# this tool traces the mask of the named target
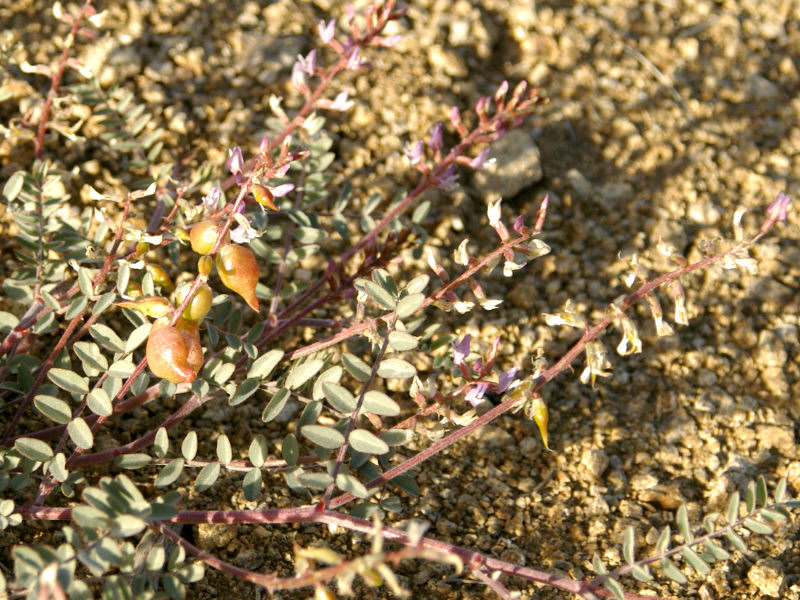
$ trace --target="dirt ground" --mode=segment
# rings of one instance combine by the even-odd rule
[[[756,232],[768,203],[782,190],[796,198],[788,220],[753,251],[759,273],[714,270],[686,279],[690,324],[668,338],[656,338],[645,306],[631,316],[642,326],[643,353],[630,357],[611,356],[615,370],[593,390],[578,381],[582,363],[546,388],[552,452],[544,451],[534,423],[508,415],[419,470],[420,499],[405,498],[396,522],[415,517],[432,522],[431,535],[529,566],[579,578],[591,576],[593,554],[617,566],[624,528],[636,527],[640,555],[652,553],[660,528],[673,521],[676,508],[685,502],[694,523],[711,511],[724,511],[729,495],[762,473],[772,486],[782,476],[799,495],[800,341],[797,334],[800,287],[800,233],[797,211],[800,165],[800,4],[793,0],[601,0],[581,1],[435,0],[414,2],[397,30],[405,38],[393,49],[372,54],[373,68],[345,82],[357,106],[329,124],[341,170],[334,183],[350,180],[359,195],[378,190],[391,195],[415,179],[401,161],[403,143],[425,138],[431,125],[446,120],[451,104],[466,108],[504,80],[536,83],[549,101],[535,113],[510,148],[526,158],[510,184],[468,178],[454,195],[437,198],[431,230],[445,257],[467,236],[475,253],[492,248],[485,201],[503,195],[506,221],[522,212],[530,223],[542,196],[549,193],[550,207],[544,238],[554,251],[509,281],[498,274],[480,280],[488,295],[507,300],[500,310],[457,318],[431,314],[486,344],[500,333],[502,364],[528,369],[536,352],[553,362],[575,338],[569,331],[545,326],[541,313],[557,311],[571,298],[585,315],[598,319],[609,302],[625,292],[620,251],[636,251],[653,274],[668,268],[656,249],[662,239],[693,260],[711,239],[731,239],[734,210],[746,207],[745,231]],[[99,42],[82,50],[81,59],[101,72],[101,81],[130,87],[166,125],[172,143],[218,163],[235,143],[254,151],[262,134],[269,93],[289,94],[286,76],[296,55],[312,49],[309,29],[320,19],[343,16],[340,2],[132,0],[97,4],[109,12]],[[754,560],[739,555],[680,587],[661,576],[648,585],[626,580],[627,590],[683,598],[717,599],[800,598],[800,548],[797,524],[788,524],[770,538],[751,537]],[[368,547],[362,539],[313,527],[276,528],[196,527],[196,543],[243,568],[286,571],[293,542],[306,546],[317,540],[356,554]],[[58,54],[51,35],[62,30],[39,0],[0,8],[0,20],[20,35],[28,62],[51,63]],[[483,585],[436,564],[409,563],[397,570],[414,598],[460,599],[494,597]],[[242,454],[261,408],[226,415],[222,405],[209,409],[191,425],[211,437],[225,431]],[[211,572],[189,591],[192,598],[257,598],[256,589]],[[115,185],[114,169],[87,146],[63,158],[87,180]],[[211,497],[188,493],[191,508],[256,506],[242,499],[240,479],[231,476]],[[0,140],[3,179],[26,160],[24,147],[16,148]],[[503,579],[526,598],[563,598],[566,594]],[[256,504],[280,507],[299,500],[269,489]],[[167,414],[152,408],[139,412],[143,432]],[[47,79],[30,75],[22,80],[44,91]],[[619,334],[614,330],[603,339],[613,348]],[[19,108],[4,101],[3,119]],[[389,597],[384,588],[361,597]],[[306,593],[276,594],[279,598],[309,597]]]

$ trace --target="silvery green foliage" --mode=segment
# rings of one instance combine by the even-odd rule
[[[542,99],[522,83],[510,92],[506,83],[474,106],[475,128],[469,131],[456,108],[450,114],[454,147],[444,148],[441,124],[433,127],[428,141],[409,145],[406,156],[423,183],[390,199],[376,194],[361,199],[347,182],[334,190],[331,181],[336,159],[321,110],[347,110],[347,94],[313,100],[312,87],[336,75],[364,68],[361,47],[390,46],[397,40],[379,35],[386,22],[402,17],[389,0],[371,8],[364,24],[352,18],[346,44],[336,40],[336,22],[319,23],[318,36],[334,60],[324,68],[313,53],[298,59],[291,80],[308,102],[293,121],[273,96],[263,140],[248,172],[242,148],[231,149],[227,174],[220,165],[203,165],[179,177],[161,139],[163,130],[132,90],[103,90],[93,77],[70,87],[68,101],[91,109],[102,131],[96,141],[120,162],[118,175],[130,192],[116,199],[92,190],[87,208],[77,209],[58,158],[37,160],[5,181],[1,196],[18,229],[12,273],[3,281],[4,292],[22,314],[0,313],[0,392],[12,401],[0,448],[0,530],[22,526],[24,518],[66,521],[58,546],[20,544],[13,548],[14,578],[9,583],[0,572],[0,588],[27,597],[92,597],[185,598],[187,585],[203,577],[203,563],[186,558],[202,552],[173,529],[174,522],[212,522],[210,511],[191,515],[179,490],[220,493],[222,480],[236,482],[245,503],[265,502],[264,479],[283,480],[295,505],[263,522],[316,522],[372,535],[371,550],[351,561],[324,547],[295,548],[295,567],[305,585],[316,585],[315,568],[347,593],[357,575],[368,586],[386,585],[396,596],[405,593],[390,567],[401,560],[422,559],[464,566],[502,597],[511,596],[487,566],[487,556],[425,537],[425,527],[412,521],[405,530],[384,528],[381,517],[404,509],[404,497],[420,495],[413,473],[432,439],[439,452],[506,411],[519,411],[536,422],[547,446],[547,407],[538,389],[558,373],[537,362],[530,374],[496,368],[497,346],[476,351],[431,319],[432,308],[457,313],[497,309],[503,299],[486,297],[480,282],[498,266],[507,279],[550,250],[539,237],[548,205],[545,197],[531,227],[518,215],[507,228],[499,201],[488,206],[487,221],[497,236],[495,248],[478,256],[466,238],[451,249],[454,267],[447,271],[427,243],[425,189],[448,191],[459,183],[457,167],[482,168],[492,143],[508,128],[518,126]],[[172,277],[196,266],[196,283],[207,283],[209,273],[186,246],[187,229],[203,217],[236,227],[237,243],[247,244],[263,266],[256,293],[265,303],[256,317],[233,294],[217,293],[203,329],[204,362],[196,379],[176,384],[153,378],[143,359],[154,316],[118,303],[141,297],[160,300],[177,326],[179,314]],[[677,560],[703,574],[712,562],[748,552],[742,530],[765,535],[800,502],[786,498],[786,481],[780,481],[770,502],[763,477],[746,488],[743,515],[738,494],[732,496],[724,525],[709,514],[698,534],[681,507],[675,521],[682,543],[672,548],[672,528],[664,528],[655,557],[636,558],[633,530],[626,531],[622,550],[627,564],[609,573],[597,560],[598,577],[585,583],[531,574],[526,577],[592,598],[601,584],[622,599],[621,576],[648,581],[652,562],[675,582],[686,582]],[[616,349],[622,356],[643,350],[636,323],[626,313],[639,298],[647,301],[659,336],[672,334],[655,293],[657,287],[631,257],[628,262],[637,289],[611,304],[604,319],[576,350],[586,354],[585,383],[611,375],[606,346],[597,338],[604,327],[615,324],[623,335]],[[100,436],[150,401],[163,407],[170,415],[124,445]],[[202,439],[191,420],[195,410],[252,411],[251,435],[245,440],[223,420],[213,439]],[[587,332],[593,326],[569,304],[542,320]],[[674,271],[665,280],[678,325],[686,323],[685,293]],[[748,244],[739,230],[730,253],[708,258],[749,268]],[[416,259],[425,257],[431,274],[414,271],[403,260],[405,250]],[[769,208],[770,227],[785,218],[787,198]],[[281,588],[261,573],[248,572],[248,578],[270,590]],[[84,135],[79,124],[58,132],[69,143]],[[415,419],[431,416],[437,423],[418,436]],[[498,405],[479,415],[478,406],[491,391]],[[214,561],[213,566],[237,577],[243,574],[236,566]],[[312,340],[296,341],[300,326],[313,330]],[[215,522],[238,522],[229,512],[219,510]],[[384,539],[401,542],[402,550],[385,550]],[[97,474],[112,464],[118,473],[113,477]],[[280,423],[281,439],[270,435]]]

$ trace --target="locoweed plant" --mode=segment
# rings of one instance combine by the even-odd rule
[[[462,114],[458,107],[423,140],[408,144],[405,155],[416,184],[393,198],[358,196],[349,184],[332,184],[335,159],[324,115],[350,109],[348,93],[332,91],[354,71],[367,69],[369,56],[392,47],[397,38],[384,30],[405,13],[393,0],[378,2],[343,22],[321,21],[315,34],[319,48],[297,58],[290,81],[301,100],[293,109],[278,96],[270,96],[266,133],[253,154],[234,146],[226,162],[187,169],[133,90],[105,88],[71,56],[76,39],[90,33],[97,16],[89,0],[75,14],[57,13],[70,27],[47,94],[33,115],[17,115],[5,128],[34,146],[32,160],[4,181],[1,198],[16,231],[2,284],[6,301],[0,322],[0,528],[18,542],[3,553],[0,587],[11,598],[183,598],[209,567],[272,591],[311,587],[319,600],[382,585],[399,598],[409,594],[394,567],[411,559],[445,563],[491,588],[501,598],[515,597],[502,574],[585,597],[636,598],[622,587],[660,575],[682,584],[686,567],[706,574],[711,563],[747,553],[749,533],[768,534],[798,506],[781,479],[770,496],[763,476],[731,496],[726,515],[710,514],[694,526],[684,506],[676,511],[674,528],[664,527],[652,556],[638,556],[633,528],[620,540],[624,564],[611,570],[595,557],[596,576],[575,579],[502,560],[487,553],[437,540],[419,520],[392,527],[390,517],[419,495],[414,470],[508,412],[534,421],[548,447],[548,409],[540,390],[586,355],[579,377],[588,386],[611,374],[606,329],[621,330],[620,356],[643,350],[633,305],[646,303],[659,336],[674,334],[658,298],[668,298],[677,325],[688,323],[683,276],[712,267],[753,269],[749,249],[785,218],[790,199],[782,193],[768,206],[761,230],[748,235],[737,211],[731,239],[706,247],[706,256],[691,264],[671,247],[660,248],[675,267],[652,277],[633,255],[626,257],[631,291],[613,302],[594,323],[569,304],[541,317],[548,326],[577,328],[579,337],[561,356],[540,357],[531,368],[498,369],[498,342],[477,353],[468,334],[458,339],[436,315],[498,309],[502,299],[488,298],[479,281],[498,268],[508,277],[550,251],[542,236],[549,200],[544,196],[532,223],[504,219],[499,201],[488,205],[488,224],[496,235],[494,249],[473,256],[465,239],[445,266],[429,248],[427,221],[434,189],[446,197],[464,171],[484,168],[493,142],[523,122],[543,100],[536,89],[504,84]],[[293,547],[293,573],[256,571],[232,564],[197,547],[186,523],[273,527],[305,523],[319,533],[320,542]],[[59,146],[84,142],[90,124],[94,142],[114,158],[125,193],[89,188],[88,199],[76,199]],[[347,556],[322,544],[324,526],[371,538],[371,547]],[[216,439],[200,439],[195,420],[211,407],[223,415]],[[230,413],[250,414],[250,432],[232,431]],[[159,405],[167,417],[149,425],[143,408]],[[3,67],[12,68],[13,47],[3,46]],[[33,524],[58,523],[39,538]],[[84,120],[70,121],[76,107],[91,113]]]

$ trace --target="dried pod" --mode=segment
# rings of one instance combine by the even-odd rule
[[[203,350],[200,342],[199,329],[196,323],[182,319],[174,326],[169,326],[169,318],[163,317],[154,322],[147,341],[146,354],[151,372],[156,376],[167,380],[173,383],[190,382],[195,379],[203,362]]]
[[[240,295],[253,310],[259,311],[259,304],[255,294],[255,289],[259,277],[258,266],[252,252],[244,246],[232,244],[221,248],[216,258],[216,265],[220,278],[225,286]]]
[[[189,233],[189,238],[192,250],[202,255],[206,255],[210,253],[219,235],[219,229],[217,223],[211,220],[205,220],[193,225]]]
[[[213,293],[209,286],[204,284],[200,286],[190,303],[184,311],[183,316],[184,319],[198,323],[202,322],[209,311],[213,300]],[[183,302],[191,285],[185,285],[177,290],[175,300],[179,307]]]

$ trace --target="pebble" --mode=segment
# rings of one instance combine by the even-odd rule
[[[585,198],[591,194],[592,188],[592,183],[577,169],[574,168],[567,171],[566,177],[573,190],[578,197]]]
[[[752,75],[748,78],[748,92],[753,100],[762,101],[767,101],[777,99],[781,94],[780,88],[774,83],[761,75],[756,73]]]
[[[749,570],[747,576],[748,580],[765,596],[774,597],[780,597],[785,581],[785,576],[782,563],[775,559],[760,559]]]
[[[541,180],[543,176],[540,151],[530,135],[521,129],[516,129],[508,132],[492,146],[490,156],[494,159],[494,163],[489,163],[479,170],[475,172],[472,183],[476,190],[487,202],[496,200],[500,198],[511,198],[527,187]]]

